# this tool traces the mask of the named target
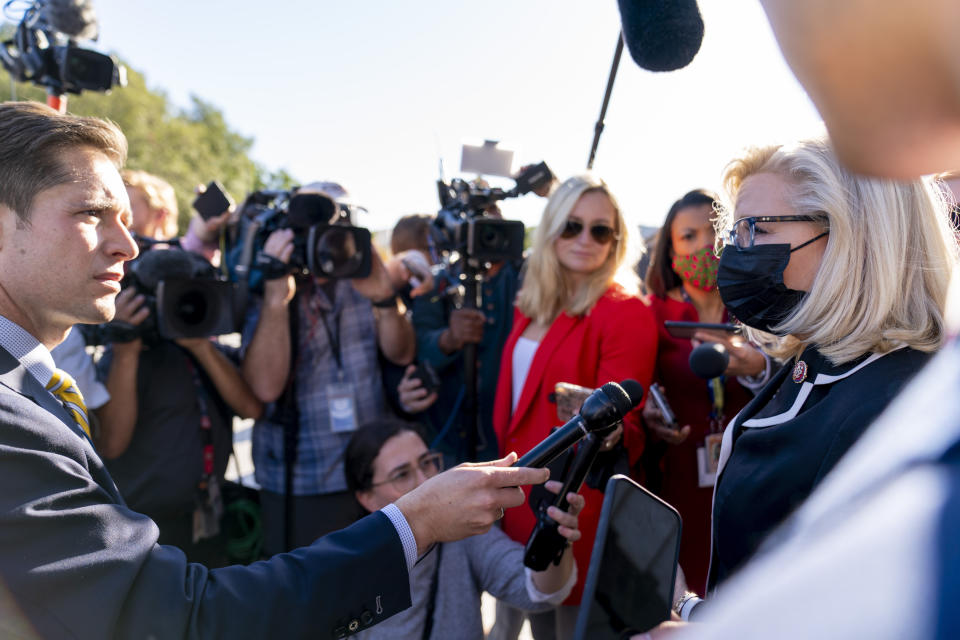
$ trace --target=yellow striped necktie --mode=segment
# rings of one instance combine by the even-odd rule
[[[86,407],[82,396],[74,380],[67,372],[57,368],[45,388],[50,391],[64,404],[66,409],[70,412],[77,424],[81,427],[88,437],[91,437]]]

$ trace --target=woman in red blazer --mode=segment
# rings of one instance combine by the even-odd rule
[[[555,385],[561,381],[594,389],[608,382],[634,378],[647,388],[652,380],[656,356],[657,330],[652,312],[637,295],[638,284],[628,240],[629,227],[604,182],[586,174],[568,179],[552,193],[535,234],[522,287],[518,294],[513,326],[504,348],[494,409],[494,424],[501,452],[515,451],[522,454],[548,436],[552,427],[560,425],[554,394]],[[572,636],[602,503],[602,492],[584,486],[581,492],[587,503],[580,517],[582,539],[573,545],[579,572],[576,588],[556,613],[556,638]],[[517,508],[505,513],[503,529],[513,539],[525,543],[536,521],[530,508]],[[640,457],[644,441],[637,409],[626,417],[622,437],[631,465]],[[551,621],[532,620],[535,637],[549,637]],[[502,605],[498,608],[497,637],[512,637],[513,633],[504,633],[504,618],[511,618]],[[621,435],[619,429],[604,446],[614,447]]]

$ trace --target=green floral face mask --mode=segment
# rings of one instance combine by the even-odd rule
[[[695,287],[704,291],[711,291],[717,288],[717,274],[719,259],[714,253],[712,247],[705,247],[691,254],[674,256],[672,263],[672,269],[681,279]]]

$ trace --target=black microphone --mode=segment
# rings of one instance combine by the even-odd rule
[[[623,39],[633,59],[640,67],[652,71],[673,71],[688,65],[700,49],[704,31],[704,24],[695,0],[618,0],[621,16]]]
[[[620,385],[610,381],[594,392],[584,401],[578,414],[520,458],[513,466],[518,467],[544,467],[561,454],[568,448],[590,433],[608,430],[621,421],[625,415],[641,402],[644,388],[634,379],[626,379]]]
[[[708,380],[721,376],[728,367],[730,357],[728,351],[721,343],[704,342],[693,349],[689,357],[689,365],[692,371],[698,376]]]
[[[47,24],[53,29],[75,39],[88,39],[95,40],[98,36],[99,27],[92,3],[88,0],[42,0],[42,15]]]

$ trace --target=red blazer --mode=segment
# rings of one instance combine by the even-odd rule
[[[502,455],[514,450],[521,455],[528,451],[548,435],[551,428],[560,424],[555,403],[550,400],[556,383],[565,382],[596,388],[607,382],[633,378],[648,389],[653,377],[656,357],[657,331],[653,314],[641,299],[628,295],[614,284],[598,301],[587,315],[576,317],[563,313],[551,325],[536,351],[515,412],[511,416],[512,366],[513,353],[517,340],[532,320],[515,310],[513,327],[504,347],[494,409],[494,425]],[[602,505],[603,493],[584,486],[580,493],[586,498],[586,505],[578,520],[583,536],[573,547],[579,574],[578,583],[565,604],[579,604]],[[502,528],[512,539],[525,543],[535,523],[535,518],[530,508],[523,506],[506,511]],[[624,440],[632,467],[642,452],[644,439],[639,410],[634,410],[625,419]]]

